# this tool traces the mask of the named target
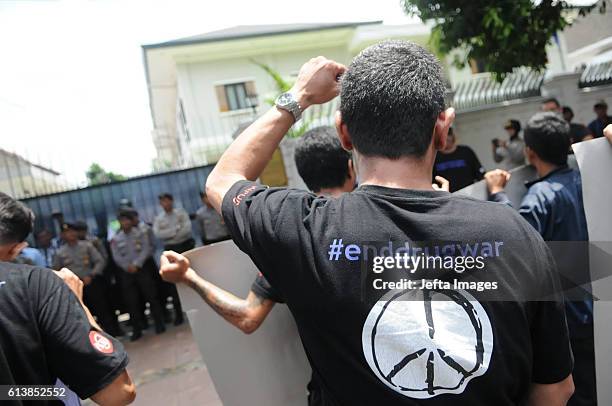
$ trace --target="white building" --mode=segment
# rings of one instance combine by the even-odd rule
[[[353,56],[368,45],[386,38],[403,38],[426,44],[430,30],[423,24],[400,26],[385,26],[378,22],[357,22],[352,23],[299,24],[239,26],[173,41],[143,46],[144,57],[154,128],[152,136],[157,150],[156,169],[163,169],[215,162],[230,142],[235,131],[269,106],[270,100],[280,93],[274,79],[255,63],[265,64],[276,71],[287,81],[293,81],[302,64],[310,58],[320,55],[348,64]],[[324,113],[330,108],[323,108]]]
[[[0,191],[18,199],[30,197],[62,191],[66,189],[68,185],[62,178],[60,173],[54,170],[31,162],[19,155],[0,148]]]
[[[269,102],[280,92],[274,80],[257,63],[264,64],[278,72],[284,80],[291,82],[303,62],[320,54],[346,64],[362,49],[376,42],[390,38],[405,38],[428,47],[431,25],[419,23],[390,27],[375,21],[370,22],[238,26],[187,38],[143,46],[143,50],[154,128],[152,135],[157,150],[156,169],[177,168],[215,162],[239,130],[268,108]],[[612,80],[612,28],[609,10],[605,15],[595,11],[580,19],[570,11],[567,16],[575,19],[574,23],[556,36],[547,49],[549,63],[546,72],[539,73],[520,68],[501,84],[494,81],[489,73],[480,71],[478,62],[473,61],[461,70],[451,64],[453,54],[442,59],[450,87],[449,100],[458,112],[456,123],[464,142],[476,149],[487,168],[493,165],[490,155],[490,139],[505,136],[501,124],[510,117],[524,121],[533,113],[544,96],[555,96],[575,109],[577,121],[585,122],[590,118],[593,98],[609,99]],[[310,109],[304,122],[309,125],[329,123],[335,106],[334,101],[327,106]],[[271,163],[293,180],[292,158],[285,148]],[[275,184],[268,177],[266,183]]]

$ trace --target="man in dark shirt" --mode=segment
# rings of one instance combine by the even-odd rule
[[[563,118],[566,120],[570,127],[569,132],[570,142],[571,144],[588,140],[593,138],[591,132],[585,125],[578,123],[573,123],[574,114],[572,109],[568,106],[564,106],[562,110]]]
[[[603,99],[594,105],[594,111],[596,115],[596,119],[589,123],[588,127],[594,138],[596,138],[604,136],[604,128],[612,123],[612,116],[607,115],[608,107],[607,103]]]
[[[571,377],[572,361],[562,300],[530,302],[510,297],[521,294],[514,281],[520,280],[523,289],[536,286],[552,294],[558,284],[554,263],[543,240],[521,217],[508,207],[458,196],[432,189],[431,178],[436,152],[445,147],[447,132],[454,119],[454,109],[444,109],[445,85],[438,60],[422,48],[408,41],[386,41],[363,50],[348,68],[320,56],[302,66],[294,88],[246,130],[227,149],[207,179],[207,192],[215,209],[221,211],[236,244],[246,252],[286,302],[295,319],[305,349],[327,405],[515,405],[530,402],[534,405],[563,405],[574,390]],[[340,112],[336,116],[337,133],[344,148],[352,151],[360,187],[337,198],[320,197],[306,191],[267,187],[254,182],[291,126],[310,105],[328,102],[339,94],[341,88]],[[487,249],[486,272],[470,272],[464,275],[475,283],[493,277],[506,300],[486,301],[475,291],[429,288],[434,273],[445,279],[462,270],[454,267],[449,273],[406,272],[404,280],[415,282],[418,288],[394,290],[366,283],[380,269],[370,266],[393,258],[389,251],[409,250],[416,259],[419,242],[430,242],[436,258],[441,251],[453,262],[456,244],[435,242],[474,241],[508,247],[498,253]]]
[[[0,356],[0,382],[4,385],[54,385],[58,378],[82,399],[89,398],[100,404],[124,405],[133,402],[135,395],[135,389],[126,369],[128,358],[121,343],[101,330],[82,302],[83,284],[76,275],[66,269],[56,272],[48,269],[0,262]],[[31,231],[33,216],[30,210],[7,195],[0,193],[0,261],[11,261],[27,243],[23,242]],[[62,404],[62,402],[49,400],[47,404]],[[24,400],[13,404],[30,404]]]
[[[589,283],[587,249],[588,234],[582,196],[582,186],[580,172],[567,167],[567,157],[570,144],[568,124],[555,113],[538,113],[529,120],[525,133],[526,153],[528,161],[536,168],[539,178],[527,184],[528,190],[522,201],[518,211],[546,241],[550,241],[559,263],[569,271],[564,274],[580,284]],[[577,406],[596,405],[595,367],[593,325],[593,299],[587,295],[582,301],[570,297],[566,303],[566,311],[572,347],[575,360],[574,378],[576,390],[568,405]],[[509,175],[506,171],[493,171],[486,174],[487,184],[493,201],[511,204],[504,191],[504,187]]]
[[[284,303],[282,297],[269,283],[261,273],[256,277],[246,298],[241,299],[207,281],[190,268],[190,261],[181,254],[166,251],[162,254],[160,273],[166,281],[174,283],[185,283],[198,293],[206,303],[223,318],[246,334],[250,334],[259,328],[271,310],[275,303]],[[337,197],[354,189],[356,179],[350,154],[342,148],[333,128],[322,126],[309,130],[298,140],[295,151],[295,161],[299,174],[308,187],[318,195]],[[309,405],[315,406],[321,404],[321,394],[316,383],[316,378],[314,375],[308,386],[309,396]]]
[[[458,145],[456,141],[456,136],[452,127],[448,131],[446,148],[438,152],[434,165],[433,177],[440,176],[448,180],[450,184],[450,192],[454,192],[482,179],[485,171],[473,150],[469,147],[464,145]]]

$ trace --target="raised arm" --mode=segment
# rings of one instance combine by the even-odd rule
[[[247,299],[242,299],[203,279],[191,268],[188,259],[182,255],[171,251],[165,251],[161,258],[160,274],[165,281],[175,283],[184,283],[189,286],[218,314],[231,324],[247,334],[254,332],[262,324],[274,305],[274,301],[262,297],[250,290]]]
[[[293,115],[285,110],[274,107],[247,128],[230,146],[221,157],[213,170],[207,178],[206,191],[212,205],[217,211],[221,213],[221,204],[226,193],[236,181],[247,179],[256,180],[272,157],[273,153],[284,136],[294,123]],[[317,57],[304,64],[300,70],[296,83],[291,92],[303,110],[314,104],[321,104],[331,100],[339,94],[339,87],[337,78],[347,69],[342,65],[322,57]]]

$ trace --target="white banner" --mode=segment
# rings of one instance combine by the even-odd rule
[[[607,275],[611,274],[609,258],[612,252],[612,147],[604,137],[572,145],[581,173],[583,192],[583,198],[589,236],[591,242],[590,257],[593,294],[595,298],[605,298],[594,303],[594,325],[598,405],[612,405],[612,385],[609,384],[612,373],[612,303],[609,299],[612,288],[612,277],[606,277],[600,280],[601,274],[600,270],[602,262],[607,269],[603,271]]]
[[[199,295],[186,286],[178,286],[183,307],[187,313],[193,334],[219,396],[225,406],[263,405],[270,406],[304,406],[308,403],[306,386],[310,379],[311,370],[303,349],[292,315],[284,304],[277,304],[257,331],[250,335],[245,334],[216,314]],[[184,254],[190,259],[193,269],[206,280],[240,297],[246,297],[258,271],[248,256],[241,252],[231,240],[192,250]]]
[[[525,165],[509,170],[512,175],[505,189],[506,193],[514,208],[518,209],[520,207],[520,203],[527,190],[525,186],[525,182],[535,180],[537,176],[535,169],[529,165]],[[488,192],[485,180],[481,180],[471,185],[457,191],[453,194],[468,196],[481,200],[488,200]]]

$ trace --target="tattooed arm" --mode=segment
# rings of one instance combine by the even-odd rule
[[[260,326],[267,316],[276,302],[262,297],[250,290],[246,299],[241,299],[230,293],[205,280],[198,275],[190,268],[192,272],[188,272],[186,284],[199,294],[206,303],[217,313],[230,323],[241,330],[246,334],[250,334],[256,330]]]
[[[190,266],[189,260],[185,257],[172,251],[165,251],[161,258],[160,274],[165,281],[175,283],[184,283],[196,291],[205,302],[217,313],[230,323],[248,335],[255,331],[265,319],[274,305],[274,301],[265,299],[251,290],[246,299],[242,299],[201,278]]]

